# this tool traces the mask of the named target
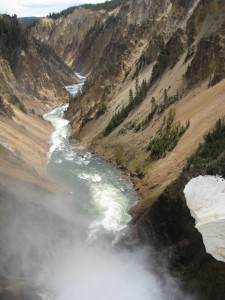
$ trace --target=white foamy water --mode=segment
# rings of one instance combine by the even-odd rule
[[[64,117],[64,113],[68,106],[68,103],[60,107],[55,109],[49,113],[44,115],[44,119],[50,121],[55,128],[55,130],[50,138],[50,148],[48,153],[49,163],[48,169],[51,176],[55,180],[64,186],[68,191],[74,195],[74,203],[78,211],[87,216],[90,220],[90,229],[87,235],[88,241],[93,241],[100,235],[104,235],[108,232],[111,237],[115,232],[125,227],[131,218],[126,211],[134,204],[136,197],[131,183],[122,179],[116,169],[106,162],[83,150],[77,149],[69,143],[68,139],[71,129],[68,121]],[[78,87],[83,86],[85,77],[79,76],[82,80]],[[76,93],[76,84],[73,87],[73,93]]]
[[[201,234],[203,239],[204,244],[207,252],[214,256],[218,260],[225,262],[225,180],[217,176],[199,176],[192,179],[186,186],[184,190],[185,198],[186,196],[187,205],[190,210],[191,214],[195,219],[196,227]]]
[[[75,72],[75,75],[80,79],[80,83],[71,85],[65,86],[65,88],[70,94],[74,96],[80,91],[81,91],[83,85],[84,85],[86,78],[86,77],[80,75],[79,73]]]
[[[52,154],[55,150],[59,149],[62,151],[64,150],[66,141],[68,136],[70,132],[69,121],[63,118],[64,113],[67,108],[68,108],[68,104],[66,104],[59,108],[56,108],[43,116],[44,119],[49,121],[54,126],[55,130],[51,136],[50,139],[50,144],[51,146],[48,152],[48,158],[50,159]]]

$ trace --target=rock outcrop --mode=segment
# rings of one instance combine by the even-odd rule
[[[44,18],[39,21],[31,30],[32,35],[36,37],[39,40],[46,43],[52,47],[56,52],[69,66],[74,67],[74,62],[76,58],[80,52],[80,48],[84,46],[84,39],[87,33],[97,24],[103,23],[107,14],[103,12],[97,12],[87,9],[81,7],[75,9],[72,13],[65,17],[63,16],[55,20],[51,18]]]

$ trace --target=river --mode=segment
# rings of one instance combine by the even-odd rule
[[[45,114],[44,118],[52,123],[55,129],[50,139],[50,149],[48,155],[48,172],[50,177],[55,181],[63,186],[70,193],[74,203],[74,209],[82,215],[89,218],[90,222],[88,227],[87,240],[92,242],[99,236],[107,235],[113,240],[116,238],[119,231],[126,226],[130,218],[127,212],[130,207],[134,204],[136,197],[131,183],[124,180],[119,172],[115,168],[105,161],[95,156],[89,152],[80,149],[70,144],[68,138],[71,132],[71,128],[68,120],[64,119],[64,113],[68,106],[68,103],[60,107],[55,109],[49,113]]]
[[[191,299],[180,291],[177,282],[168,275],[161,264],[160,268],[163,272],[153,272],[151,266],[154,259],[151,254],[151,249],[125,249],[114,245],[121,231],[131,219],[127,212],[137,199],[131,182],[124,180],[120,173],[108,163],[92,154],[73,145],[68,140],[71,130],[69,123],[64,117],[64,113],[69,104],[65,104],[44,115],[45,119],[52,123],[55,129],[49,140],[50,146],[48,157],[48,172],[50,177],[64,188],[68,194],[67,198],[60,195],[60,199],[49,199],[45,202],[60,218],[50,224],[50,230],[46,227],[45,231],[41,230],[38,246],[43,254],[41,269],[36,279],[39,295],[42,300],[151,300]],[[80,89],[85,79],[81,77],[82,82],[78,85],[66,86],[67,90],[73,95]]]

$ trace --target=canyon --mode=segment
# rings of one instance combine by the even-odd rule
[[[210,139],[206,135],[214,130],[216,122],[221,119],[224,127],[225,64],[225,4],[219,0],[201,0],[197,1],[173,0],[130,0],[112,9],[79,7],[65,11],[57,15],[40,19],[27,30],[25,25],[10,17],[1,16],[0,21],[20,32],[18,43],[9,57],[1,47],[0,98],[0,110],[1,114],[0,127],[0,174],[2,190],[12,188],[12,180],[20,181],[21,176],[26,181],[49,192],[63,192],[57,185],[48,179],[45,171],[47,144],[47,140],[52,129],[42,118],[43,113],[58,105],[69,102],[66,117],[70,122],[72,129],[70,140],[80,147],[87,149],[111,163],[132,179],[140,200],[129,211],[132,217],[128,230],[119,243],[124,247],[131,247],[153,245],[158,253],[165,255],[170,273],[180,278],[185,290],[197,292],[199,299],[225,299],[225,265],[207,253],[201,235],[195,227],[195,222],[187,206],[183,191],[189,180],[200,175],[219,175],[224,177],[225,149],[222,142],[223,130],[212,136],[217,148],[211,148]],[[82,89],[75,97],[71,97],[62,87],[80,81],[73,71],[79,72],[88,77]],[[3,31],[0,38],[4,39]]]

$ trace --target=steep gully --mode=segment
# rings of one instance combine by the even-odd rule
[[[136,197],[130,182],[124,180],[118,172],[108,163],[81,149],[75,147],[69,143],[68,138],[70,131],[69,122],[63,117],[67,104],[44,115],[45,119],[51,122],[55,129],[50,139],[50,149],[48,155],[49,160],[48,169],[50,177],[62,185],[69,193],[68,197],[61,202],[60,206],[55,208],[59,215],[68,215],[68,210],[71,217],[76,224],[71,233],[71,228],[65,229],[60,222],[49,235],[48,229],[42,233],[38,227],[39,247],[42,248],[42,254],[44,263],[39,270],[38,275],[35,279],[39,297],[46,299],[65,300],[78,298],[87,300],[92,299],[116,299],[121,300],[127,299],[131,300],[136,299],[194,299],[181,291],[179,284],[167,272],[163,265],[163,259],[154,264],[155,257],[150,249],[124,249],[115,244],[120,234],[119,230],[126,231],[126,224],[130,218],[126,211],[134,204]],[[80,89],[78,85],[66,87],[73,95]],[[58,240],[57,247],[45,244],[46,240]],[[80,77],[84,81],[84,77]]]

